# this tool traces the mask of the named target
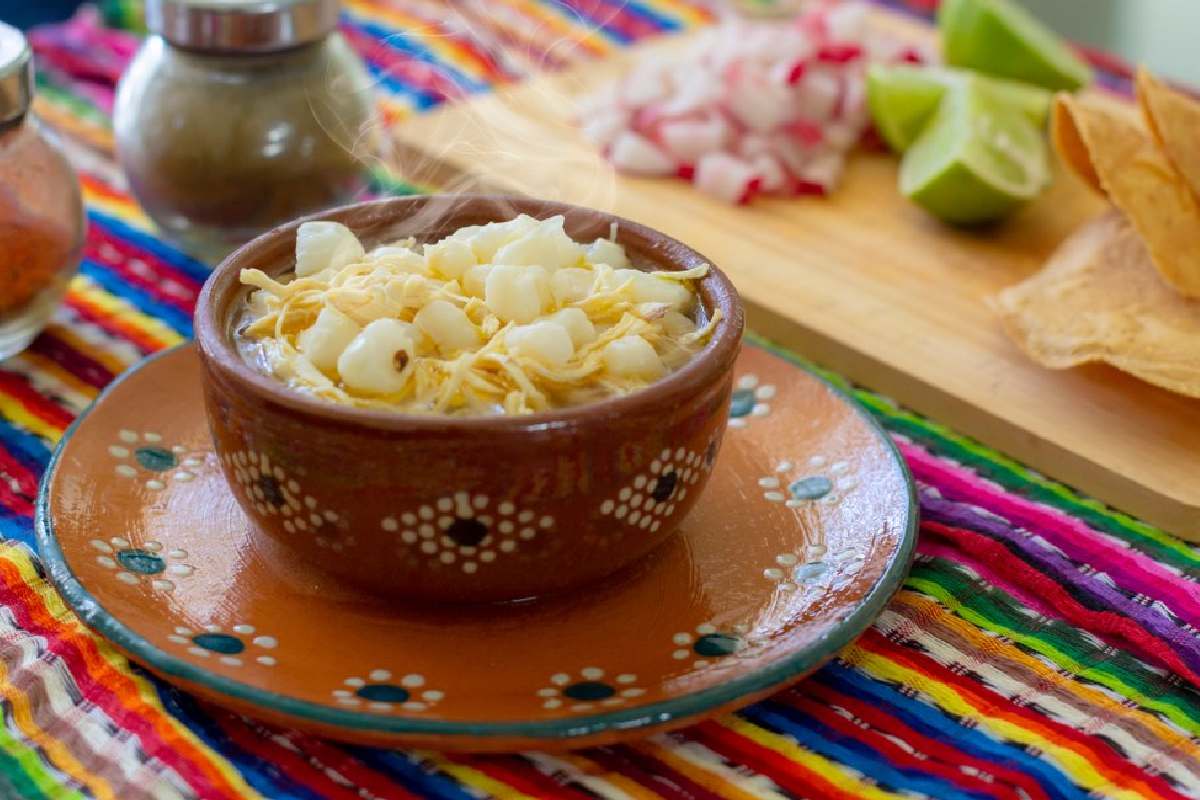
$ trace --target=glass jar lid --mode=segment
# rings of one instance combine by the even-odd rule
[[[256,53],[276,51],[312,42],[322,38],[336,28],[340,0],[145,0],[145,17],[147,29],[177,46],[193,50],[232,53]]]
[[[0,124],[4,124],[23,117],[29,109],[33,95],[33,68],[30,48],[23,34],[15,28],[0,22]]]

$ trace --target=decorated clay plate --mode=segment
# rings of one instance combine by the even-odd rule
[[[45,477],[39,502],[38,535],[49,574],[84,622],[148,668],[200,696],[279,723],[355,742],[475,750],[576,747],[641,736],[756,700],[815,669],[868,627],[903,580],[915,542],[916,507],[911,479],[889,439],[864,412],[832,387],[782,356],[748,344],[739,360],[730,424],[708,488],[677,536],[638,565],[584,592],[508,605],[420,607],[384,602],[345,586],[253,535],[215,460],[204,415],[198,359],[189,345],[155,356],[111,386],[65,435]]]

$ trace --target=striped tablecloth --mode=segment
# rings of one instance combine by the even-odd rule
[[[919,483],[923,517],[918,560],[903,590],[869,633],[805,683],[744,711],[639,743],[551,757],[535,753],[478,757],[344,747],[207,707],[144,674],[86,631],[43,580],[31,548],[32,509],[39,477],[61,432],[106,383],[146,354],[189,337],[191,308],[207,269],[163,243],[126,193],[107,156],[113,85],[137,43],[139,14],[127,0],[33,34],[40,67],[41,118],[65,134],[81,171],[91,224],[83,268],[56,320],[26,353],[0,364],[0,790],[0,797],[203,798],[737,798],[844,797],[1047,798],[1200,796],[1200,585],[1200,553],[1161,531],[1104,506],[864,389],[855,394],[896,437]],[[381,82],[391,120],[547,67],[600,56],[644,37],[706,24],[709,14],[688,0],[348,0],[343,28]],[[1103,78],[1119,90],[1128,76],[1106,67]],[[378,191],[412,191],[380,175]],[[912,3],[914,13],[928,13],[931,2]]]

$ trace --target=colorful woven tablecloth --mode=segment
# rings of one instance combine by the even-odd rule
[[[1120,514],[865,389],[855,395],[894,434],[919,484],[923,518],[917,561],[901,593],[867,634],[803,684],[740,712],[642,742],[557,756],[536,754],[478,757],[351,748],[268,726],[203,704],[146,675],[85,630],[42,578],[32,548],[32,514],[38,479],[64,429],[109,381],[144,355],[189,337],[191,309],[207,269],[163,243],[126,193],[106,153],[112,145],[108,119],[116,79],[137,45],[138,8],[126,0],[32,34],[39,63],[42,119],[65,134],[83,178],[91,225],[82,270],[56,320],[26,353],[0,364],[0,628],[0,797],[203,798],[724,798],[923,797],[965,798],[1200,797],[1200,552],[1160,531]],[[380,81],[391,121],[530,72],[605,54],[639,39],[707,23],[709,13],[687,0],[348,0],[343,29]],[[1129,77],[1108,60],[1097,59],[1107,83],[1120,90]],[[927,15],[933,2],[886,3]],[[381,176],[377,191],[412,191]]]

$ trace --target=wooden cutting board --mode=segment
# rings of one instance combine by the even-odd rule
[[[395,133],[414,178],[432,180],[447,188],[512,191],[602,208],[658,228],[698,249],[732,277],[747,303],[751,328],[1097,498],[1186,538],[1200,541],[1200,403],[1150,386],[1105,366],[1054,372],[1028,360],[1005,335],[987,300],[995,293],[1035,272],[1063,238],[1105,206],[1075,179],[1060,172],[1048,192],[1013,219],[988,231],[962,232],[938,224],[897,195],[897,159],[887,154],[861,153],[853,156],[844,183],[832,197],[758,201],[738,209],[710,200],[682,181],[617,177],[571,124],[576,98],[618,76],[630,62],[652,51],[668,51],[684,43],[678,38],[638,46],[608,61],[534,80],[406,122]],[[929,37],[928,29],[882,14],[874,20],[914,37]]]

